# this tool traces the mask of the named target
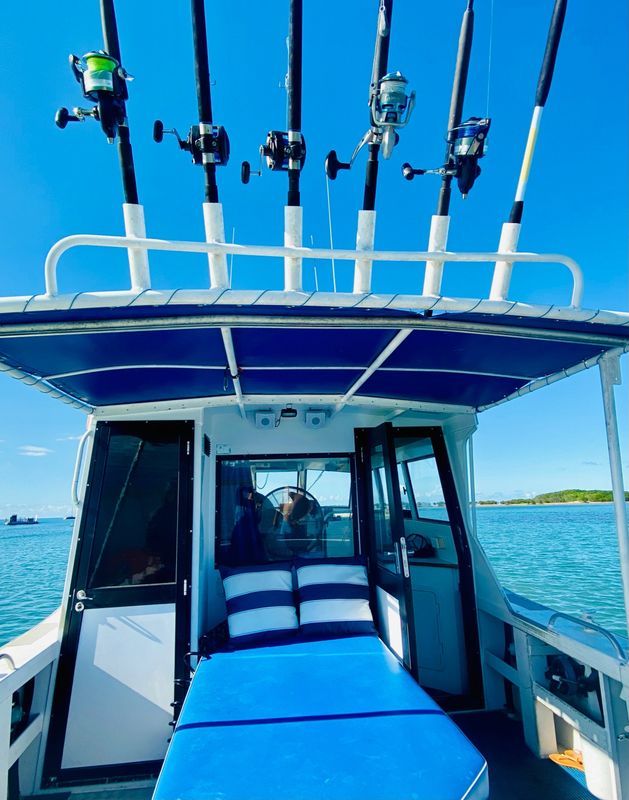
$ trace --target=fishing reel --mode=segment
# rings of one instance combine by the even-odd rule
[[[250,163],[246,161],[242,162],[241,173],[242,184],[247,184],[252,174],[259,176],[263,173],[261,167],[263,157],[266,161],[267,167],[272,171],[302,170],[306,159],[306,144],[303,135],[299,132],[286,132],[275,130],[268,132],[265,144],[260,146],[260,169],[252,172]]]
[[[69,122],[82,122],[89,116],[99,121],[109,143],[113,143],[118,131],[118,127],[124,124],[126,116],[124,103],[128,96],[126,82],[133,79],[120,64],[117,60],[103,51],[94,51],[86,54],[81,58],[75,55],[69,55],[70,66],[75,78],[80,85],[85,98],[97,104],[90,108],[74,107],[71,114],[65,106],[57,110],[54,123],[63,130]]]
[[[224,127],[204,124],[191,126],[186,139],[182,139],[175,128],[165,129],[162,120],[155,120],[153,127],[153,138],[156,143],[161,143],[165,134],[173,135],[176,139],[180,149],[190,153],[194,164],[199,165],[206,163],[212,163],[218,166],[224,166],[229,162],[230,146],[228,135]]]
[[[349,170],[363,146],[367,144],[378,144],[381,148],[383,158],[389,159],[399,139],[398,129],[408,124],[415,102],[415,91],[407,95],[406,90],[409,81],[399,72],[389,73],[380,79],[376,87],[372,86],[369,104],[371,126],[358,143],[349,162],[340,162],[335,150],[330,151],[325,162],[325,171],[330,180],[336,179],[339,170]]]
[[[465,198],[473,186],[476,179],[482,172],[478,162],[485,154],[487,136],[491,123],[491,119],[485,118],[471,117],[466,121],[448,131],[447,141],[448,145],[447,163],[441,168],[424,170],[415,169],[408,163],[403,164],[402,173],[405,178],[410,181],[417,175],[432,174],[455,177],[460,192]]]

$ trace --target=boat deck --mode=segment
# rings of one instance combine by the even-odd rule
[[[475,712],[454,715],[454,721],[484,756],[488,762],[490,793],[491,800],[573,800],[597,800],[581,782],[583,775],[575,770],[567,770],[546,759],[537,759],[526,746],[519,723],[501,712]]]

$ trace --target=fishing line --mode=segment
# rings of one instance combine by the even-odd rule
[[[488,57],[487,80],[487,100],[486,117],[489,118],[490,92],[492,59],[493,43],[494,13],[494,0],[491,0],[490,26],[489,37]]]
[[[330,249],[334,250],[333,239],[332,221],[331,208],[331,202],[329,184],[329,178],[326,172],[326,182],[327,204],[328,216]],[[333,290],[336,294],[337,288],[336,283],[335,262],[333,255],[331,259],[332,265],[332,274]]]

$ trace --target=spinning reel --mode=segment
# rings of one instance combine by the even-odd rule
[[[461,124],[449,130],[447,138],[448,152],[446,164],[438,169],[415,169],[407,162],[402,167],[402,174],[408,181],[413,180],[415,175],[434,174],[456,177],[459,190],[465,199],[481,171],[478,161],[485,155],[486,140],[492,119],[472,117]]]
[[[83,122],[87,116],[99,121],[109,143],[113,143],[118,131],[118,127],[124,124],[126,115],[124,103],[128,96],[126,82],[133,79],[120,64],[117,60],[103,51],[92,51],[80,58],[75,55],[69,55],[70,66],[77,81],[81,86],[84,97],[97,105],[90,108],[74,107],[71,114],[65,106],[57,110],[54,123],[63,130],[69,122]]]
[[[272,171],[302,170],[306,159],[306,146],[304,136],[300,133],[286,132],[274,130],[268,133],[265,144],[260,146],[260,169],[252,172],[250,163],[246,161],[242,162],[241,173],[241,180],[243,184],[249,183],[251,174],[261,176],[262,172],[262,158],[266,160],[267,167]]]
[[[385,74],[378,82],[376,87],[372,84],[369,103],[370,113],[370,127],[356,147],[349,162],[340,162],[334,149],[326,157],[325,168],[327,176],[332,180],[336,178],[339,170],[349,170],[359,152],[365,144],[376,144],[380,146],[384,159],[389,159],[399,139],[398,129],[408,125],[415,102],[415,91],[407,95],[406,88],[409,81],[398,71]]]
[[[153,126],[153,138],[156,143],[162,143],[164,134],[173,135],[176,139],[180,149],[190,153],[194,164],[199,165],[206,163],[212,163],[218,166],[224,166],[229,162],[230,146],[228,135],[224,127],[206,124],[192,125],[185,140],[181,137],[175,128],[165,129],[162,121],[156,120]]]

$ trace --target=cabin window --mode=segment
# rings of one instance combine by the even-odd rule
[[[355,553],[353,464],[349,456],[302,456],[219,460],[216,563],[230,565],[249,564],[288,560],[296,556],[313,558],[351,556]]]
[[[178,523],[179,440],[177,435],[151,438],[148,431],[145,437],[129,434],[111,433],[104,472],[89,568],[89,585],[94,588],[146,584],[174,583],[176,564],[176,534]]]
[[[404,467],[405,478],[403,491],[408,499],[409,504],[414,502],[417,517],[448,521],[448,515],[441,481],[434,454],[432,452],[420,458],[405,462]]]

